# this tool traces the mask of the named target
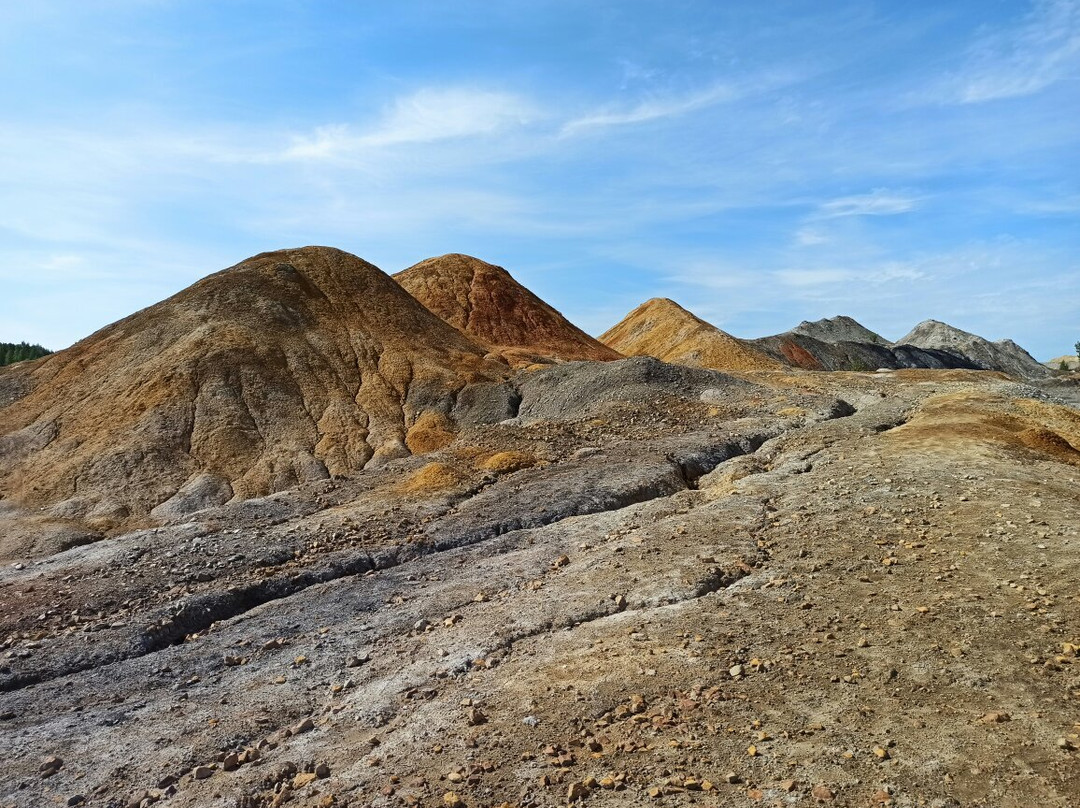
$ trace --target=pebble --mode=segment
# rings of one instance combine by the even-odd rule
[[[75,794],[68,798],[67,803],[68,806],[77,806],[83,804],[85,801],[85,797],[81,794]]]
[[[464,808],[465,804],[461,797],[456,792],[446,792],[443,797],[443,803],[446,808]]]
[[[214,770],[211,766],[196,766],[192,773],[194,779],[199,780],[207,779],[213,775]]]
[[[729,675],[733,678],[738,678],[744,675],[744,666],[740,664],[736,664],[729,669]]]

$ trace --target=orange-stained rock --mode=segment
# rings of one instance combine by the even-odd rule
[[[519,283],[505,269],[459,253],[427,259],[393,276],[396,281],[433,313],[463,333],[488,346],[516,367],[530,365],[537,361],[610,360],[621,358],[618,353],[577,328],[557,311]]]

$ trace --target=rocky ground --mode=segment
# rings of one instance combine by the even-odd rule
[[[1080,794],[1080,412],[1074,386],[1043,391],[988,372],[747,373],[731,376],[638,360],[561,365],[524,375],[517,418],[464,430],[441,451],[194,515],[187,521],[123,535],[0,570],[0,805],[445,806],[641,805],[1071,806]]]

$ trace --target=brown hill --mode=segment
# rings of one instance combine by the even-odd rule
[[[721,370],[783,370],[784,366],[764,353],[697,317],[669,299],[656,298],[643,303],[600,337],[601,342],[628,356],[649,355],[667,362]]]
[[[504,269],[467,255],[449,254],[423,261],[394,275],[395,280],[434,314],[460,331],[483,343],[515,365],[552,360],[591,360],[608,361],[621,358],[619,354],[579,329],[557,311],[519,283]]]
[[[135,523],[145,515],[167,518],[230,500],[259,496],[409,454],[409,445],[426,450],[448,442],[452,428],[446,416],[456,392],[471,381],[499,379],[506,367],[484,360],[482,349],[429,312],[378,268],[352,255],[331,248],[309,247],[262,254],[204,279],[167,300],[105,328],[63,352],[0,372],[0,498],[25,508],[44,509],[42,518],[69,520],[105,529]]]

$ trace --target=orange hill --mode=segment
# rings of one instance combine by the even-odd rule
[[[506,366],[483,359],[485,350],[433,315],[375,266],[342,251],[319,246],[261,254],[206,278],[174,296],[107,327],[70,348],[38,361],[0,370],[0,499],[59,518],[107,529],[131,523],[148,514],[168,518],[230,500],[259,496],[409,454],[410,429],[419,422],[444,424],[455,393],[471,381],[495,381],[505,376]]]
[[[656,298],[643,303],[600,337],[601,342],[628,356],[647,355],[672,363],[722,370],[783,370],[784,366],[764,353],[697,317],[669,299]]]
[[[434,314],[460,331],[479,341],[515,365],[554,360],[594,360],[607,361],[621,358],[619,354],[579,329],[557,311],[519,283],[504,269],[473,257],[460,254],[449,254],[423,261],[394,275],[395,280]]]

